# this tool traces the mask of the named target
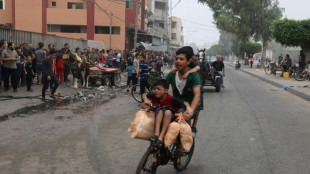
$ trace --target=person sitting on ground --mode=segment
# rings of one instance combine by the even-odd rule
[[[175,62],[176,73],[170,72],[166,77],[166,78],[172,86],[173,96],[183,100],[190,104],[191,108],[194,112],[192,113],[187,112],[184,107],[180,108],[177,112],[184,112],[183,116],[184,120],[189,122],[192,117],[195,121],[198,116],[201,109],[201,105],[200,101],[201,97],[201,81],[198,73],[196,72],[189,74],[190,69],[189,66],[191,59],[193,55],[193,48],[186,46],[188,47],[183,47],[179,49],[176,53]],[[197,122],[192,125],[193,133],[195,130]],[[185,75],[188,78],[184,79]]]
[[[140,105],[144,109],[148,108],[152,106],[156,109],[155,113],[156,117],[155,122],[155,133],[150,139],[150,141],[155,142],[157,147],[160,148],[163,146],[163,140],[167,131],[169,124],[171,123],[173,114],[175,114],[177,109],[183,106],[186,107],[186,111],[192,115],[193,111],[188,103],[181,100],[168,94],[169,87],[169,83],[168,81],[164,79],[159,79],[154,85],[154,91],[153,93],[143,94],[142,96],[144,103]]]
[[[221,87],[224,88],[225,88],[223,82],[223,77],[225,77],[225,67],[223,61],[221,61],[221,56],[218,55],[217,58],[217,60],[212,63],[211,74],[213,75],[211,76],[218,75],[220,76]]]

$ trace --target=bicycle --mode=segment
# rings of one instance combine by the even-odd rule
[[[304,68],[303,69],[299,68],[295,71],[294,76],[294,78],[298,81],[303,81],[307,79],[309,79],[310,82],[310,71],[308,67],[308,66]]]
[[[156,73],[156,76],[155,73],[152,77],[152,74],[150,74],[147,85],[145,91],[147,93],[149,93],[153,91],[153,87],[154,87],[153,85],[157,80],[165,78],[164,77],[164,75],[161,71],[160,73]],[[131,89],[131,94],[132,96],[137,102],[142,103],[141,92],[140,88],[140,84],[138,84],[134,85]]]
[[[157,150],[155,144],[151,142],[150,145],[147,150],[142,157],[138,165],[136,172],[136,174],[146,173],[155,174],[158,167],[161,165],[163,166],[169,164],[173,165],[175,169],[179,172],[185,169],[188,165],[192,157],[194,151],[195,143],[195,139],[196,133],[193,133],[193,143],[191,148],[189,152],[182,152],[180,149],[181,144],[180,141],[180,137],[179,135],[175,143],[169,147],[160,149]]]
[[[131,89],[131,94],[132,96],[137,102],[142,103],[142,99],[141,96],[142,96],[140,88],[140,84],[138,84],[134,85]],[[149,85],[147,85],[145,91],[147,93],[149,93],[153,91],[153,87]]]

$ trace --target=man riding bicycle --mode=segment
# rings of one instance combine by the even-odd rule
[[[192,55],[189,50],[183,47],[176,52],[175,65],[175,67],[177,71],[176,73],[171,72],[167,75],[166,80],[168,80],[172,87],[173,92],[173,96],[178,98],[190,104],[191,108],[194,112],[192,115],[190,113],[186,112],[186,108],[182,108],[177,111],[178,112],[184,112],[183,116],[185,120],[189,122],[191,120],[190,119],[194,118],[199,115],[200,110],[200,106],[201,84],[200,77],[198,73],[196,72],[189,74],[187,73],[191,70],[188,66],[189,65],[191,61]],[[188,74],[187,78],[183,78],[185,74]]]

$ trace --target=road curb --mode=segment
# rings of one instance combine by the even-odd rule
[[[279,88],[283,87],[283,85],[279,83],[273,81],[260,76],[244,70],[242,69],[238,69],[241,71],[245,73],[261,80],[266,82]],[[308,101],[310,101],[310,95],[300,92],[292,88],[287,87],[286,90],[287,91],[291,93]],[[229,66],[234,68],[233,66],[229,65]]]

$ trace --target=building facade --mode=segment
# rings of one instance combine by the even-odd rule
[[[0,25],[17,30],[21,30],[41,33],[80,39],[100,41],[105,42],[106,48],[110,48],[110,19],[112,19],[111,24],[112,24],[111,31],[111,48],[125,50],[125,16],[126,2],[115,2],[107,0],[29,0],[0,0]]]
[[[150,37],[147,33],[147,25],[148,21],[147,18],[149,14],[148,10],[149,12],[148,5],[151,0],[126,0],[126,7],[125,18],[126,24],[125,22],[126,30],[126,35],[125,44],[126,49],[129,50],[133,49],[134,45],[135,27],[135,23],[137,18],[137,43],[142,42],[149,42],[151,38]],[[136,17],[136,11],[138,16]]]
[[[173,16],[172,15],[171,30],[171,37],[170,44],[176,47],[182,47],[184,44],[183,29],[182,20],[180,18]]]
[[[169,8],[169,1],[167,0],[151,0],[149,3],[148,9],[150,9],[148,20],[148,33],[151,37],[152,39],[151,41],[152,45],[160,46],[161,45],[167,45],[169,37],[169,29],[168,25],[169,21],[168,22],[169,12],[168,14]]]

